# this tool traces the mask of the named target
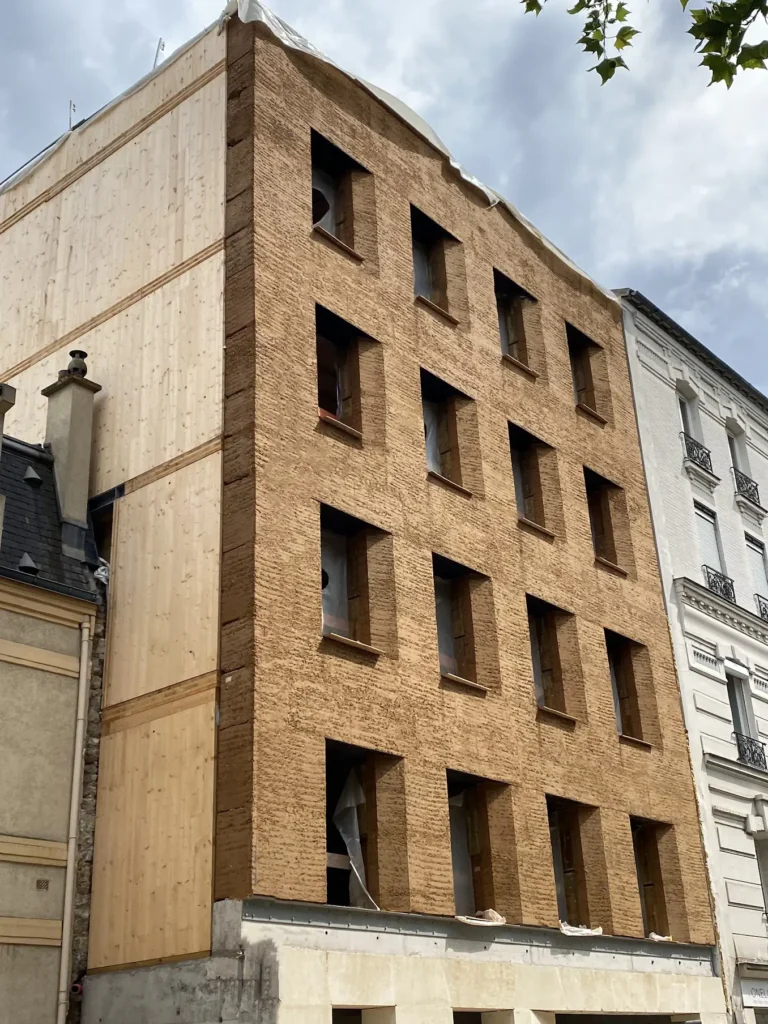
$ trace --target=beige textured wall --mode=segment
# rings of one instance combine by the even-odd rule
[[[66,842],[69,808],[78,680],[21,665],[0,663],[0,705],[3,711],[0,721],[0,835],[26,836]]]
[[[252,54],[247,29],[230,38],[231,82],[256,78],[252,109],[231,89],[230,119],[253,117],[255,134],[230,147],[227,270],[228,335],[225,374],[225,569],[223,575],[222,696],[217,895],[260,894],[323,901],[325,892],[324,739],[328,737],[405,757],[410,909],[453,914],[445,772],[449,767],[510,784],[513,794],[506,832],[519,863],[523,920],[544,924],[555,920],[554,890],[544,800],[546,792],[600,807],[609,892],[604,900],[607,930],[640,933],[639,897],[624,825],[629,814],[674,823],[683,864],[682,885],[669,896],[685,907],[686,939],[713,940],[691,775],[644,484],[618,308],[567,269],[499,208],[492,209],[397,119],[335,71],[257,37]],[[341,508],[393,534],[397,652],[374,659],[321,645],[319,502]],[[492,577],[501,685],[485,695],[439,685],[430,553],[438,552]],[[333,310],[382,343],[386,432],[364,424],[361,447],[317,427],[314,302]],[[309,129],[313,126],[374,173],[379,258],[359,263],[311,234]],[[427,368],[476,400],[483,485],[470,499],[426,480],[418,368]],[[526,591],[575,613],[587,710],[574,728],[536,715],[524,598]],[[468,302],[455,327],[413,301],[409,199],[463,242]],[[662,740],[649,751],[620,743],[617,736],[603,635],[605,626],[649,646]],[[509,419],[556,447],[565,525],[552,543],[517,527],[507,433]],[[494,265],[538,298],[547,371],[534,382],[501,361],[493,286]],[[582,471],[584,463],[625,488],[636,571],[625,580],[594,564]],[[566,318],[605,347],[611,395],[609,422],[605,427],[575,412],[565,333]],[[255,490],[255,515],[248,519],[246,496],[235,526],[228,528],[227,487],[233,496]],[[255,198],[256,216],[252,232],[236,213]],[[251,760],[255,782],[244,787],[243,767]]]
[[[55,1019],[57,999],[59,963],[59,949],[41,946],[0,945],[0,977],[3,987],[0,1002],[0,1024],[19,1024],[26,1021],[36,1024],[51,1024]]]

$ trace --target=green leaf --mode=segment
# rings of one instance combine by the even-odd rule
[[[601,78],[603,85],[613,77],[617,68],[622,67],[626,68],[626,65],[621,57],[607,58],[588,70],[593,70],[597,71]]]
[[[622,22],[625,21],[629,14],[629,10],[623,2],[619,2],[617,6],[615,17],[618,22]]]
[[[631,41],[633,37],[639,34],[639,30],[634,29],[629,26],[623,26],[619,31],[614,42],[615,48],[619,50],[631,45]]]
[[[584,10],[588,7],[588,0],[578,0],[574,7],[570,8],[567,13],[571,14],[575,14],[579,13]]]
[[[711,73],[711,85],[721,81],[725,82],[727,88],[730,89],[736,69],[726,58],[716,54],[711,54],[704,57],[701,64],[709,69]]]
[[[525,7],[525,13],[534,13],[538,16],[542,11],[542,3],[538,0],[523,0]]]

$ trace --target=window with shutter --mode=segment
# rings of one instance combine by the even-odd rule
[[[600,350],[599,346],[586,335],[570,324],[566,324],[566,333],[575,401],[576,405],[582,405],[593,411],[600,412],[597,408],[597,403],[592,366],[592,360]]]
[[[658,843],[658,826],[654,823],[640,819],[630,818],[638,884],[645,935],[653,934],[666,936],[669,932],[664,889]]]
[[[766,571],[765,552],[764,545],[759,541],[745,534],[747,553],[755,593],[764,597],[768,597],[768,576]]]
[[[617,728],[619,734],[643,740],[643,734],[638,695],[633,662],[633,649],[641,645],[609,630],[605,630],[605,638]]]
[[[445,382],[422,369],[420,374],[427,471],[461,486],[462,482],[458,403],[469,401],[466,397]]]
[[[569,924],[590,927],[580,829],[580,805],[568,800],[547,796],[547,805],[559,920]]]
[[[352,181],[353,175],[368,175],[366,169],[323,136],[312,129],[311,140],[312,224],[352,248],[355,241],[354,209]]]
[[[558,646],[557,617],[566,614],[559,609],[530,595],[526,595],[534,685],[537,701],[540,706],[563,712],[567,712],[561,664]]]
[[[447,277],[446,246],[457,241],[442,227],[415,207],[411,205],[411,218],[414,292],[415,296],[425,298],[445,311],[449,312],[449,283]]]
[[[698,503],[694,503],[695,516],[700,548],[700,554],[703,564],[721,573],[724,572],[719,546],[716,514]]]
[[[591,533],[595,555],[615,564],[617,560],[617,549],[612,510],[612,495],[621,496],[621,490],[612,482],[584,466],[584,477]]]
[[[337,420],[358,432],[362,432],[362,413],[360,383],[359,352],[361,341],[370,340],[354,326],[322,306],[316,305],[316,336],[318,412],[325,422]]]

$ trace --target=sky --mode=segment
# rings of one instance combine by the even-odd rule
[[[604,86],[587,68],[594,62],[575,45],[581,22],[565,12],[572,0],[549,0],[540,18],[525,14],[519,0],[325,0],[272,0],[271,9],[342,66],[399,96],[431,124],[461,164],[516,205],[540,230],[603,286],[639,289],[764,393],[768,393],[768,73],[741,74],[729,92],[721,85],[710,87],[686,31],[688,18],[676,0],[628,0],[634,26],[642,30],[627,58],[631,68]],[[75,120],[88,116],[151,69],[159,37],[165,39],[165,56],[218,17],[224,0],[38,0],[34,3],[5,3],[0,49],[0,180],[67,129],[69,99],[76,104]]]

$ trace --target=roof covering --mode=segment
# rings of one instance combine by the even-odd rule
[[[573,262],[535,227],[513,204],[465,170],[455,159],[434,130],[414,111],[397,97],[342,68],[289,26],[258,0],[230,0],[217,21],[173,53],[161,64],[118,97],[64,134],[30,160],[0,185],[0,192],[8,191],[33,172],[86,125],[105,114],[109,109],[134,92],[178,58],[208,32],[217,27],[220,32],[227,20],[236,14],[244,22],[261,22],[282,45],[301,52],[335,67],[352,80],[365,89],[446,158],[463,180],[483,194],[490,208],[500,205],[520,224],[547,249],[611,303],[617,302],[615,293],[599,284]]]
[[[62,529],[55,483],[52,456],[47,448],[3,436],[0,457],[0,495],[6,496],[0,544],[0,577],[6,578],[85,600],[96,601],[96,590],[92,575],[87,565],[62,553]],[[19,566],[36,567],[37,572],[25,571]],[[91,536],[91,548],[95,551]]]
[[[636,290],[628,288],[616,289],[616,294],[658,326],[706,364],[716,373],[757,405],[763,413],[768,414],[768,398],[714,353],[694,337],[643,294]]]

